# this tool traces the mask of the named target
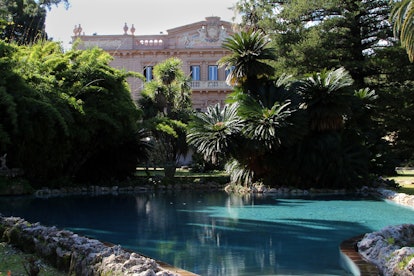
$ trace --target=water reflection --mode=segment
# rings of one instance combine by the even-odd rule
[[[149,256],[202,275],[274,275],[289,274],[304,275],[316,274],[347,275],[339,264],[339,243],[345,239],[366,232],[377,230],[387,225],[405,223],[414,219],[412,210],[397,207],[380,201],[355,199],[342,197],[294,198],[283,198],[227,195],[223,193],[195,193],[185,192],[178,194],[149,194],[89,197],[73,197],[42,199],[25,197],[15,198],[0,198],[0,212],[6,215],[20,216],[32,222],[38,221],[44,224],[70,229],[82,234],[125,246]]]

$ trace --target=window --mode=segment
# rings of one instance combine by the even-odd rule
[[[218,79],[218,66],[216,65],[209,65],[208,68],[208,80],[217,81]]]
[[[145,77],[147,82],[152,80],[153,79],[153,75],[152,73],[153,67],[151,66],[145,66],[144,69],[143,73]]]
[[[192,66],[190,66],[191,76],[192,80],[195,81],[200,81],[200,66],[196,65]]]

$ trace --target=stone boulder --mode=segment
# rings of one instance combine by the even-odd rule
[[[62,230],[55,227],[46,227],[36,223],[32,224],[20,218],[14,217],[5,217],[0,214],[0,241],[5,241],[28,253],[35,253],[60,270],[72,274],[85,276],[92,275],[158,275],[167,276],[178,275],[162,268],[156,261],[136,253],[125,250],[120,246],[109,244],[105,244],[95,239],[80,236],[70,231]]]
[[[386,227],[379,231],[366,234],[363,238],[357,245],[359,254],[379,268],[383,275],[414,275],[414,224],[401,224],[403,225],[391,226]]]

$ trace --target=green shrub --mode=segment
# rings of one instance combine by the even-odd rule
[[[405,256],[402,261],[401,260],[398,264],[398,268],[402,270],[403,269],[404,269],[411,260],[412,259],[414,258],[414,254],[410,254],[412,255]]]

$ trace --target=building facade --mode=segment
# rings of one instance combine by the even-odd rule
[[[79,49],[85,49],[93,47],[98,47],[108,52],[114,58],[111,64],[115,68],[142,73],[148,81],[152,79],[152,70],[155,65],[171,57],[176,57],[183,61],[183,72],[191,77],[192,101],[194,109],[203,111],[210,105],[217,103],[223,104],[227,95],[232,91],[232,87],[228,86],[225,81],[228,72],[223,68],[219,68],[217,64],[218,59],[230,53],[221,46],[226,38],[233,34],[232,24],[217,17],[205,17],[205,20],[167,30],[167,34],[145,35],[136,35],[134,24],[130,28],[126,23],[123,29],[124,33],[120,35],[83,35],[81,26],[75,26],[73,40],[79,40]],[[133,99],[137,100],[144,85],[143,81],[137,78],[128,78]]]

